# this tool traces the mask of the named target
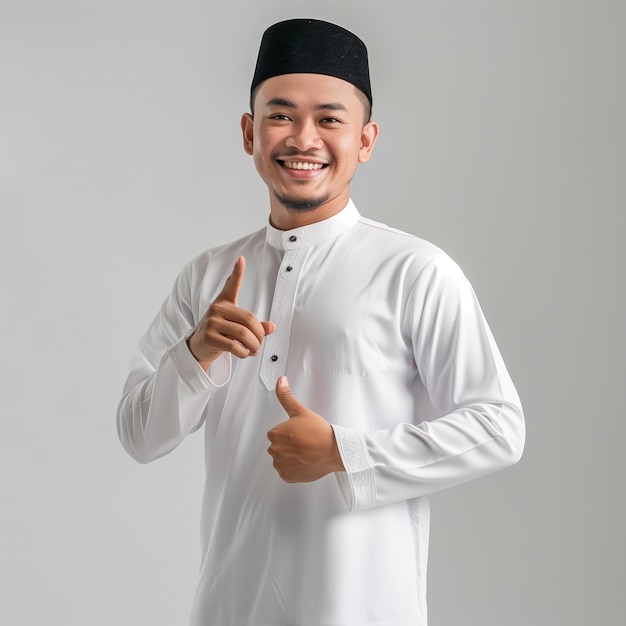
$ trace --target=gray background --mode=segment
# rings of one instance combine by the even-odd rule
[[[360,168],[352,194],[362,213],[436,242],[460,263],[473,283],[523,400],[528,422],[528,448],[519,466],[434,496],[429,586],[431,626],[623,625],[624,497],[622,451],[624,438],[624,220],[626,157],[626,11],[625,2],[564,0],[246,2],[5,0],[0,5],[1,344],[2,350],[0,445],[0,623],[9,626],[167,626],[186,623],[199,563],[198,524],[203,469],[201,436],[192,437],[169,457],[141,467],[123,453],[114,429],[115,410],[134,344],[152,318],[182,265],[199,251],[263,226],[268,214],[267,193],[242,149],[239,129],[261,31],[273,21],[290,17],[317,17],[337,22],[359,33],[370,47],[376,118],[382,130],[372,161]]]

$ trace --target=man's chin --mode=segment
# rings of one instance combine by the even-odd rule
[[[276,198],[285,208],[296,211],[311,211],[318,208],[328,201],[329,197],[327,196],[323,196],[315,198],[305,198],[285,196],[281,195],[274,191],[274,195]]]

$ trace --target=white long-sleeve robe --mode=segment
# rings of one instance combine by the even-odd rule
[[[429,509],[426,495],[517,462],[524,444],[524,422],[520,401],[470,285],[458,266],[442,251],[426,241],[362,217],[351,201],[342,212],[320,223],[284,232],[271,227],[198,256],[182,270],[167,301],[139,343],[118,410],[118,431],[126,451],[142,463],[168,453],[203,424],[206,447],[206,479],[202,513],[202,565],[191,620],[192,626],[425,626]],[[287,417],[274,395],[275,382],[285,372],[297,399],[332,424],[346,470],[307,484],[286,484],[273,469],[266,432]],[[240,254],[248,261],[237,305],[276,323],[276,331],[265,338],[260,355],[241,360],[224,354],[205,373],[190,353],[184,339],[220,291]]]

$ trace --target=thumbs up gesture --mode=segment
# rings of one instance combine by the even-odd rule
[[[295,397],[289,387],[287,379],[283,376],[278,381],[275,394],[288,416],[288,420],[279,424],[269,431],[268,438],[271,444],[267,452],[272,456],[274,467],[283,480],[290,483],[315,481],[329,473],[344,470],[332,427],[322,417],[303,406]]]
[[[254,314],[237,306],[237,300],[245,270],[245,259],[240,255],[221,292],[208,309],[187,341],[190,350],[201,366],[205,369],[224,352],[228,352],[240,358],[256,355],[265,336],[271,334],[276,328],[272,322],[258,320]]]

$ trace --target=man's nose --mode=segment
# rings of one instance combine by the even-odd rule
[[[317,125],[312,121],[303,121],[292,126],[292,132],[285,142],[286,147],[294,148],[302,152],[320,148],[322,143]]]

